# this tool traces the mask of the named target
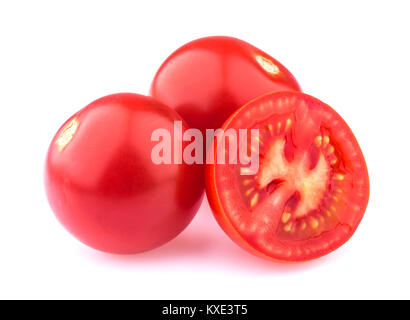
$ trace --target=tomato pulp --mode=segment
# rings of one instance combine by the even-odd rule
[[[216,36],[198,39],[188,43],[171,54],[161,66],[155,76],[151,86],[151,95],[155,98],[176,110],[187,122],[191,127],[200,129],[204,133],[206,129],[215,129],[220,127],[233,112],[252,99],[269,92],[283,90],[292,90],[299,91],[300,87],[291,73],[279,62],[264,52],[248,43],[231,37]]]
[[[246,174],[246,165],[240,163],[206,164],[206,179],[207,195],[212,209],[217,220],[226,233],[238,244],[252,253],[270,259],[288,261],[301,261],[313,259],[324,255],[339,247],[351,237],[360,223],[366,208],[369,196],[369,180],[366,164],[360,148],[352,132],[346,123],[331,107],[311,96],[297,92],[280,92],[265,95],[248,103],[231,116],[222,127],[225,131],[229,129],[259,129],[259,135],[255,136],[248,135],[242,143],[247,143],[246,153],[257,144],[259,151],[259,167],[255,174]],[[215,161],[218,153],[223,152],[229,153],[229,142],[224,145],[215,141],[213,146]]]
[[[199,207],[203,194],[203,166],[180,164],[154,164],[151,158],[151,150],[157,142],[151,140],[151,133],[158,128],[168,130],[172,135],[174,128],[174,121],[182,121],[183,131],[189,128],[176,112],[151,98],[135,94],[124,93],[107,96],[97,100],[75,114],[60,128],[52,141],[48,151],[45,172],[45,184],[49,203],[60,222],[76,237],[84,243],[98,250],[114,253],[136,253],[154,248],[170,240],[182,231],[189,223]]]

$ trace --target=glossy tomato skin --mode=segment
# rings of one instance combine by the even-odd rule
[[[286,90],[301,91],[300,87],[293,75],[279,62],[259,49],[246,42],[232,37],[214,36],[195,40],[183,46],[170,55],[161,66],[156,74],[151,86],[151,95],[155,98],[175,109],[192,127],[202,130],[219,128],[232,113],[250,100],[268,92]]]
[[[128,93],[122,93],[104,97],[95,101],[72,116],[58,131],[52,141],[48,151],[45,169],[45,184],[47,196],[52,209],[62,225],[78,239],[89,246],[102,251],[120,254],[128,254],[141,252],[160,246],[178,235],[189,223],[197,211],[203,195],[201,166],[181,164],[154,164],[151,158],[151,149],[159,142],[151,141],[151,135],[154,130],[159,128],[168,130],[173,137],[174,121],[182,121],[183,131],[188,128],[186,124],[175,111],[149,97]]]
[[[270,260],[288,262],[306,261],[321,257],[335,250],[351,238],[362,220],[369,198],[369,178],[366,164],[357,140],[344,120],[329,106],[311,96],[298,92],[278,92],[261,96],[248,103],[232,115],[222,126],[222,130],[235,129],[248,129],[254,126],[260,121],[264,125],[258,127],[262,133],[259,137],[261,151],[259,171],[253,176],[238,177],[236,165],[217,164],[217,155],[219,151],[216,138],[212,147],[214,152],[214,163],[207,163],[205,176],[207,197],[217,222],[229,237],[242,248],[255,255]],[[298,207],[289,208],[286,197],[293,194],[294,174],[290,178],[283,174],[277,187],[268,194],[265,199],[271,198],[270,204],[264,205],[263,190],[255,197],[259,185],[250,183],[253,178],[258,179],[263,173],[263,162],[269,161],[269,153],[263,151],[270,148],[269,144],[280,139],[280,135],[285,135],[292,145],[292,157],[288,157],[284,148],[283,161],[279,167],[275,161],[270,163],[271,171],[284,172],[287,166],[295,168],[297,155],[307,155],[307,163],[317,163],[309,167],[309,172],[314,172],[318,165],[318,157],[309,157],[318,150],[326,160],[327,173],[324,183],[326,191],[307,192],[311,198],[318,197],[317,206],[303,212],[301,217],[292,217],[288,212],[297,211]],[[301,184],[307,189],[321,183],[319,179],[304,179]],[[303,191],[298,189],[299,201],[311,202],[310,198],[303,200]],[[277,193],[287,195],[273,197]],[[259,202],[253,207],[254,199]],[[258,211],[258,204],[264,208]],[[284,119],[291,119],[289,123]]]

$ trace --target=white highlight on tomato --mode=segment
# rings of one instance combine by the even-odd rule
[[[77,130],[79,125],[79,121],[75,118],[73,118],[64,128],[59,135],[55,142],[57,144],[59,151],[62,151],[68,144],[71,141],[75,134]]]
[[[274,64],[271,60],[260,55],[256,55],[255,58],[256,60],[263,69],[267,72],[271,74],[276,76],[277,75],[280,73],[279,67]]]

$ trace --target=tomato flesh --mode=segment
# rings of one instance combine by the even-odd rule
[[[281,92],[266,95],[250,102],[229,118],[222,129],[260,129],[257,141],[259,148],[259,168],[257,173],[252,175],[243,175],[241,170],[248,165],[241,164],[207,164],[207,193],[216,218],[226,232],[239,244],[253,253],[272,259],[291,261],[299,261],[313,259],[328,253],[341,245],[349,239],[356,229],[363,216],[369,198],[369,184],[366,164],[359,146],[352,132],[342,118],[329,106],[306,94],[294,92]],[[215,143],[215,154],[222,152],[221,147]],[[224,152],[228,152],[229,145],[224,145]]]

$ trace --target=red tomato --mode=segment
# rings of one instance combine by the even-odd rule
[[[51,143],[46,160],[45,179],[46,192],[51,206],[59,221],[76,237],[85,244],[102,251],[125,254],[145,251],[163,244],[178,235],[189,223],[199,207],[203,194],[201,166],[181,164],[154,164],[151,159],[151,151],[158,142],[151,141],[151,133],[158,128],[166,129],[173,135],[175,120],[181,121],[180,116],[173,110],[150,98],[135,94],[124,93],[107,96],[97,100],[75,114],[60,128]],[[183,122],[183,130],[188,129],[187,125]]]
[[[257,48],[245,42],[235,38],[218,36],[220,37],[208,37],[195,40],[181,47],[168,57],[156,74],[151,87],[151,95],[177,111],[188,123],[192,127],[202,130],[219,128],[232,113],[252,99],[271,91],[290,90],[300,91],[300,87],[290,72],[276,60]]]
[[[248,103],[229,118],[223,126],[224,130],[248,129],[248,133],[242,143],[248,142],[242,152],[248,156],[252,148],[259,147],[259,167],[255,174],[246,175],[248,164],[207,164],[206,171],[207,195],[216,218],[223,229],[239,245],[257,255],[274,260],[301,261],[320,257],[338,248],[352,236],[361,221],[366,208],[369,196],[369,183],[366,163],[356,139],[346,123],[332,108],[318,100],[305,94],[296,92],[280,92],[265,95]],[[228,152],[229,144],[214,143],[215,162],[219,152]],[[259,129],[259,136],[251,137],[249,129]]]

